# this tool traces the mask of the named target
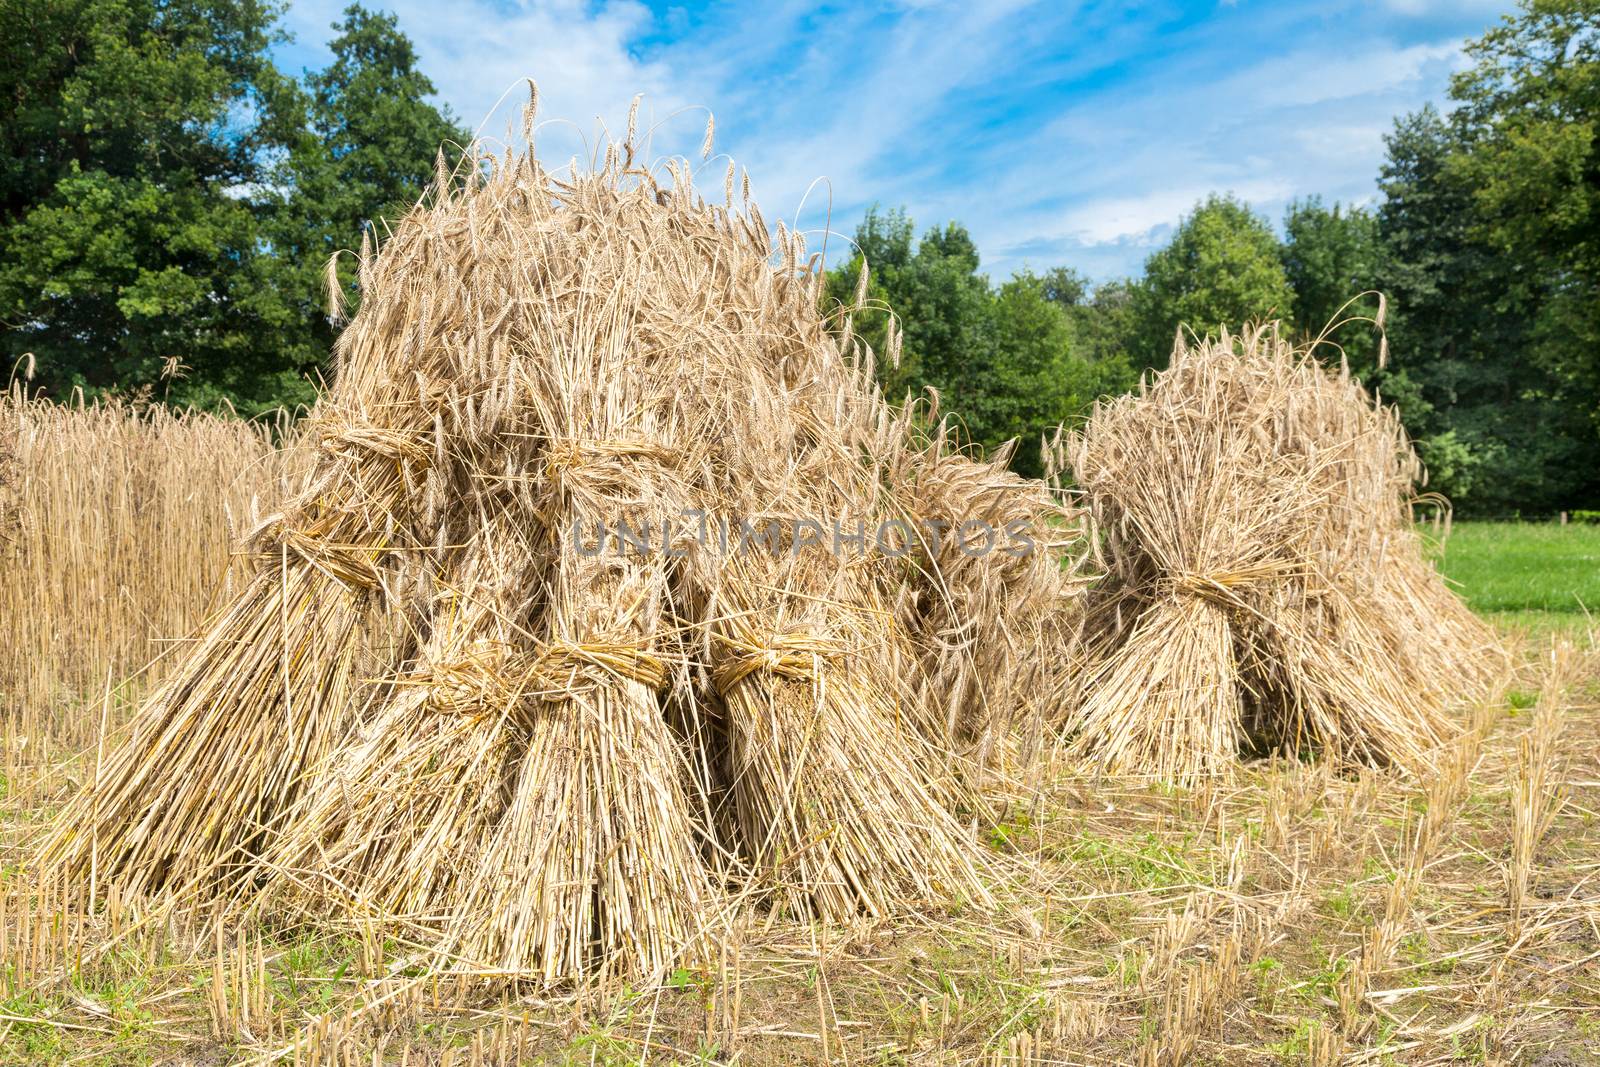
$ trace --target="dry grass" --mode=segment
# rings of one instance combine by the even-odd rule
[[[60,406],[24,400],[20,384],[0,398],[0,547],[5,553],[7,580],[0,594],[6,618],[29,620],[0,651],[0,696],[7,710],[51,708],[59,698],[98,691],[109,676],[119,682],[162,652],[152,642],[190,632],[225,593],[239,523],[249,523],[254,500],[269,505],[281,492],[282,463],[273,446],[270,425],[115,401]]]
[[[1036,873],[1025,883],[989,881],[1001,909],[821,923],[741,906],[720,939],[655,985],[613,983],[578,993],[484,992],[413,964],[411,948],[370,923],[315,930],[256,916],[222,927],[184,910],[153,917],[138,900],[113,892],[89,915],[73,890],[24,880],[17,868],[42,823],[92,767],[97,753],[55,745],[14,749],[0,825],[0,1063],[282,1062],[455,1064],[680,1062],[1085,1064],[1159,1062],[1268,1064],[1530,1062],[1585,1064],[1600,1033],[1600,896],[1600,674],[1592,652],[1532,648],[1520,668],[1512,705],[1488,705],[1441,764],[1449,772],[1422,784],[1379,769],[1339,775],[1327,765],[1269,761],[1245,763],[1192,789],[1161,787],[1055,758],[1038,768],[1040,788],[987,791],[980,830],[995,863],[1027,862]],[[102,726],[95,684],[42,728],[87,738]]]

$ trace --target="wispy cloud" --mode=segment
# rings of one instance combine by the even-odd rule
[[[1132,272],[1205,192],[1231,190],[1274,218],[1292,198],[1317,193],[1346,200],[1369,199],[1392,117],[1443,97],[1450,73],[1461,65],[1460,42],[1492,22],[1492,10],[1408,0],[1142,6],[990,0],[819,7],[790,0],[758,6],[717,3],[655,9],[633,1],[390,0],[442,95],[463,119],[499,136],[523,97],[490,113],[505,92],[530,75],[540,82],[542,114],[572,121],[541,128],[541,151],[556,159],[582,152],[598,116],[619,125],[635,92],[647,93],[647,121],[703,104],[717,114],[718,148],[745,165],[767,214],[789,218],[812,230],[850,231],[868,204],[905,205],[923,225],[957,218],[970,227],[991,272],[1068,263],[1100,278]],[[299,41],[283,58],[313,66],[344,0],[294,0],[285,19]],[[655,151],[689,154],[699,143],[705,113],[695,111],[664,124]],[[709,184],[720,185],[723,161],[713,161]]]
[[[622,123],[633,95],[644,92],[657,114],[708,102],[697,98],[697,83],[665,62],[640,59],[631,44],[651,29],[654,19],[648,7],[630,0],[593,5],[574,0],[505,5],[486,0],[388,0],[380,5],[398,14],[402,30],[414,39],[422,68],[463,123],[487,137],[502,137],[527,97],[525,79],[536,78],[540,86],[542,118],[558,120],[543,127],[552,156],[579,153],[593,141],[597,118]],[[284,19],[298,43],[292,59],[314,67],[327,59],[321,43],[331,34],[327,27],[339,18],[347,0],[295,0]]]

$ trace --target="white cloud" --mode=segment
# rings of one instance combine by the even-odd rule
[[[442,3],[432,0],[391,0],[385,5],[399,16],[400,26],[416,43],[420,66],[466,126],[490,138],[503,139],[508,121],[520,129],[519,110],[528,97],[523,80],[532,77],[540,86],[541,137],[553,159],[582,152],[585,142],[593,145],[597,116],[614,125],[623,122],[634,93],[645,92],[655,115],[665,115],[694,99],[692,81],[661,63],[640,61],[630,52],[630,42],[650,25],[650,10],[631,0],[613,0],[596,6],[577,0],[515,3],[507,6],[482,0]],[[347,0],[298,0],[289,10],[285,21],[305,45],[324,42]]]
[[[1451,41],[1399,47],[1389,46],[1379,42],[1340,54],[1330,54],[1324,50],[1308,50],[1268,58],[1208,88],[1217,97],[1261,102],[1275,108],[1313,105],[1380,95],[1418,85],[1432,69],[1440,73],[1455,66],[1462,53],[1458,42]]]
[[[1277,201],[1292,196],[1295,190],[1289,182],[1281,179],[1264,178],[1236,185],[1224,190],[1208,184],[1193,184],[1158,187],[1145,194],[1097,199],[1074,207],[1060,217],[1055,228],[1062,234],[1084,244],[1124,242],[1147,246],[1152,231],[1175,221],[1190,210],[1210,192],[1229,191],[1249,202]]]
[[[1503,12],[1510,6],[1502,0],[1382,0],[1380,7],[1399,15],[1416,18],[1443,13],[1457,15],[1468,12],[1488,16],[1493,16]]]
[[[1209,191],[1232,192],[1275,221],[1293,198],[1316,193],[1349,202],[1370,200],[1394,116],[1441,97],[1461,52],[1453,40],[1415,46],[1366,41],[1359,56],[1328,56],[1324,47],[1243,59],[1218,73],[1207,57],[1140,86],[1090,97],[1058,116],[1038,139],[1053,146],[1047,159],[998,187],[1000,201],[1053,173],[1053,198],[1018,216],[974,214],[975,229],[991,265],[1003,272],[1025,260],[1038,267],[1039,249],[1059,248],[1071,263],[1074,249],[1100,247],[1101,254],[1078,256],[1086,262],[1117,263],[1114,273],[1135,272],[1153,243],[1165,239],[1171,225]]]

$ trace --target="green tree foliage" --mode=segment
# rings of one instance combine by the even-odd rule
[[[1475,63],[1454,78],[1450,94],[1460,104],[1453,117],[1461,148],[1450,157],[1451,176],[1470,190],[1475,217],[1474,236],[1506,262],[1507,305],[1530,324],[1523,354],[1585,400],[1590,417],[1600,419],[1600,0],[1534,0],[1466,48]]]
[[[1518,310],[1516,266],[1486,241],[1476,218],[1475,191],[1454,161],[1464,149],[1459,131],[1430,108],[1399,121],[1388,140],[1388,156],[1380,175],[1384,198],[1377,215],[1386,258],[1381,273],[1393,303],[1390,331],[1393,364],[1382,385],[1397,403],[1438,488],[1450,495],[1464,511],[1493,514],[1550,513],[1593,490],[1592,430],[1556,375],[1527,357],[1533,325]]]
[[[1246,320],[1274,317],[1293,319],[1293,297],[1284,268],[1279,243],[1269,223],[1233,196],[1213,194],[1197,205],[1193,213],[1181,222],[1169,244],[1148,257],[1144,280],[1134,291],[1134,312],[1139,321],[1139,349],[1132,355],[1141,365],[1164,366],[1180,325],[1204,336],[1224,326],[1235,329]]]
[[[1121,388],[1130,376],[1125,361],[1109,357],[1103,367],[1075,355],[1076,311],[1088,292],[1081,285],[1064,294],[1056,289],[1069,275],[1020,273],[995,290],[979,269],[979,256],[968,232],[957,223],[933,228],[915,241],[913,224],[903,210],[883,212],[875,208],[868,212],[854,238],[859,252],[828,275],[825,300],[830,307],[853,304],[864,259],[868,266],[867,308],[854,314],[851,327],[880,354],[885,351],[888,313],[897,316],[903,338],[900,366],[878,365],[879,382],[892,400],[933,390],[946,410],[960,418],[973,442],[992,448],[1011,438],[1021,438],[1013,464],[1020,472],[1040,474],[1039,440],[1110,388]]]
[[[361,224],[420,192],[440,140],[459,131],[422,99],[432,88],[415,72],[411,48],[390,17],[348,9],[329,69],[310,76],[304,91],[275,68],[267,51],[276,38],[273,7],[257,0],[1,0],[0,91],[9,106],[0,121],[0,329],[7,367],[28,351],[37,357],[36,386],[48,395],[161,385],[173,401],[213,404],[230,401],[249,411],[310,398],[309,376],[325,358],[332,331],[319,313],[321,268],[334,247],[359,245]]]
[[[1293,296],[1295,332],[1304,338],[1324,338],[1339,349],[1359,375],[1370,376],[1376,369],[1379,346],[1377,329],[1360,319],[1376,320],[1378,308],[1377,296],[1357,296],[1377,290],[1382,256],[1376,217],[1361,208],[1325,205],[1319,196],[1291,203],[1284,220],[1283,264]],[[1324,348],[1324,359],[1333,354]]]
[[[855,232],[855,254],[829,273],[825,281],[824,309],[852,308],[851,330],[873,352],[876,373],[886,395],[895,399],[916,388],[921,375],[917,354],[902,343],[897,364],[891,364],[888,337],[890,317],[904,304],[900,298],[913,288],[914,225],[902,209],[884,212],[875,206],[869,209]],[[864,264],[869,279],[865,294],[858,292]],[[857,295],[864,296],[860,308],[856,307]],[[907,324],[903,318],[898,319],[902,332]]]
[[[886,395],[892,398],[961,380],[974,353],[986,347],[986,306],[990,297],[987,279],[977,273],[978,255],[968,233],[957,224],[929,230],[920,242],[914,238],[914,225],[903,209],[884,211],[870,208],[855,234],[856,253],[851,259],[829,273],[825,293],[829,306],[853,303],[864,261],[869,279],[867,307],[854,315],[853,328],[879,355],[878,374]],[[894,368],[882,361],[887,352],[887,324],[892,313],[901,331],[900,365]]]
[[[1384,379],[1438,484],[1469,514],[1539,514],[1600,504],[1600,474],[1592,458],[1600,448],[1600,169],[1595,126],[1600,115],[1600,4],[1593,0],[1532,0],[1466,49],[1474,64],[1453,80],[1451,94],[1458,106],[1445,118],[1430,108],[1397,122],[1380,180],[1385,197],[1377,213],[1383,259],[1380,276],[1394,302],[1392,371]]]
[[[991,326],[986,358],[965,368],[971,385],[952,397],[952,404],[959,407],[975,439],[989,446],[1012,437],[1021,438],[1013,466],[1019,471],[1036,476],[1042,473],[1040,445],[1060,425],[1088,407],[1103,391],[1098,367],[1074,355],[1073,321],[1066,309],[1049,297],[1046,279],[1023,271],[1002,285],[992,298],[988,310]]]
[[[262,219],[248,191],[265,177],[262,160],[284,147],[296,120],[284,107],[294,94],[268,60],[272,11],[254,0],[209,3],[145,0],[5,0],[0,51],[0,94],[8,104],[0,129],[0,316],[8,365],[26,351],[37,355],[39,385],[59,396],[73,388],[152,383],[179,361],[217,389],[252,398],[279,392],[277,336],[298,327],[293,309],[278,298],[258,254]]]
[[[1096,285],[1069,267],[1056,267],[1042,275],[1044,297],[1064,309],[1071,323],[1071,351],[1078,368],[1072,390],[1073,415],[1082,414],[1095,399],[1127,391],[1137,383],[1138,371],[1129,357],[1137,345],[1138,324],[1134,312],[1133,283],[1121,278]]]
[[[962,403],[981,388],[990,344],[988,306],[991,296],[987,277],[978,273],[979,259],[976,247],[967,231],[956,222],[929,229],[918,243],[909,270],[883,280],[894,307],[902,316],[904,341],[918,376],[917,384],[952,393],[962,393]],[[981,431],[973,430],[977,440],[992,443]]]

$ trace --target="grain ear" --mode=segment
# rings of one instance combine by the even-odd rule
[[[327,259],[324,270],[324,285],[326,300],[326,316],[332,324],[338,325],[343,323],[346,303],[343,285],[338,272],[339,253],[335,253]]]

